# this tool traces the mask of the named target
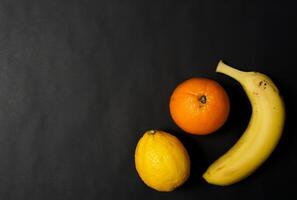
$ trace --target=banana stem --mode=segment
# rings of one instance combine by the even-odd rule
[[[245,76],[246,72],[238,70],[226,64],[221,60],[220,60],[216,69],[216,72],[222,73],[227,75],[233,78],[238,81],[241,80]]]

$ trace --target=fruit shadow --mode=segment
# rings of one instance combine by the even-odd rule
[[[243,89],[241,85],[236,81],[224,75],[217,74],[216,79],[225,88],[230,100],[230,112],[227,120],[225,124],[218,130],[214,134],[222,134],[222,143],[227,138],[232,142],[232,146],[240,137],[246,128],[249,122],[251,115],[251,105],[246,94]],[[225,141],[224,143],[229,143]]]
[[[191,185],[197,185],[197,183],[201,183],[204,181],[202,177],[203,172],[205,172],[206,168],[207,168],[209,163],[206,159],[206,157],[204,153],[203,152],[202,148],[199,147],[199,143],[195,140],[194,135],[191,135],[182,131],[177,131],[170,129],[166,129],[164,130],[170,133],[171,133],[177,137],[183,144],[188,152],[190,158],[191,164],[190,175],[188,179],[184,185],[183,184],[183,188],[189,188],[193,186]]]

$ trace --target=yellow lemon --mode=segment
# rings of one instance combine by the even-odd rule
[[[181,185],[186,181],[189,176],[190,172],[190,160],[187,151],[181,142],[174,136],[168,133],[162,131],[150,130],[145,133],[139,141],[136,148],[135,155],[135,161],[136,169],[143,182],[150,187],[159,191],[171,191]]]

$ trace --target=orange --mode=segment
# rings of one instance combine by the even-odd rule
[[[209,134],[215,131],[221,127],[225,122],[228,116],[229,112],[229,98],[223,87],[217,82],[213,80],[205,78],[194,78],[187,80],[177,86],[172,95],[170,99],[170,113],[173,119],[178,126],[185,131],[189,133],[201,135]]]

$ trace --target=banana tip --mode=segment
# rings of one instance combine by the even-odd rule
[[[209,172],[205,172],[202,176],[205,181],[210,184],[220,186],[226,186],[230,185],[229,183],[225,183],[216,179],[215,179],[211,176]]]

